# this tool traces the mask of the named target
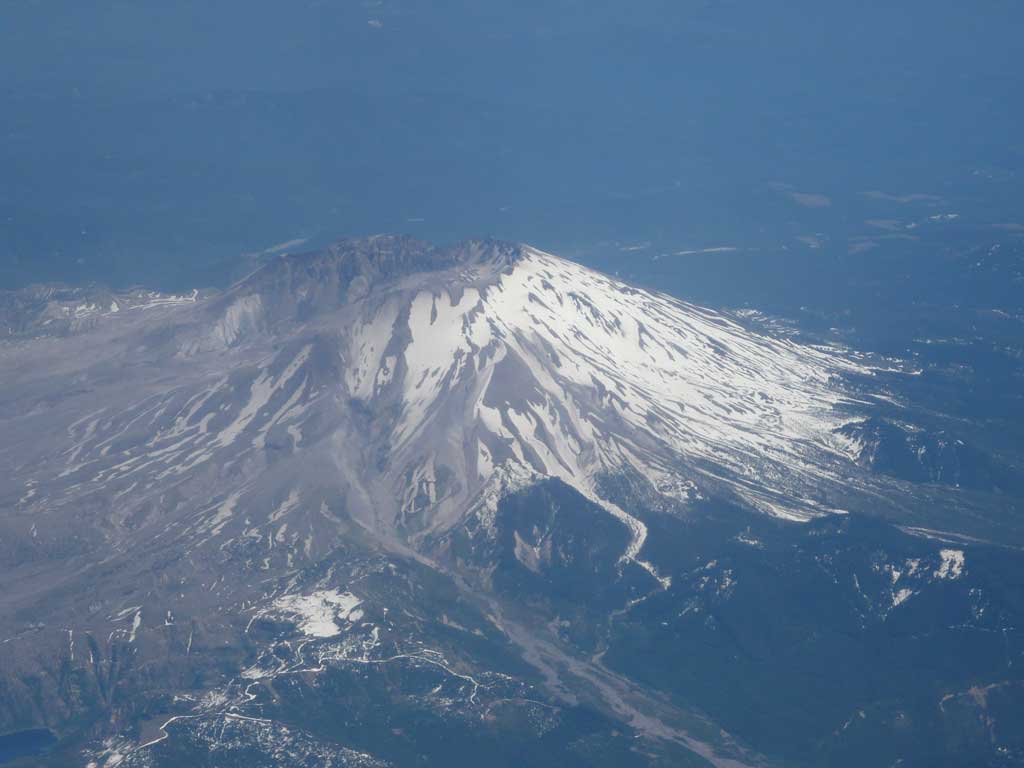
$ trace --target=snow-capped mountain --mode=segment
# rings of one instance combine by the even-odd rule
[[[509,478],[557,477],[593,498],[601,475],[632,471],[662,493],[682,501],[725,486],[766,512],[802,519],[829,510],[829,491],[856,469],[835,430],[851,418],[843,376],[863,369],[843,355],[753,333],[725,315],[637,289],[532,247],[473,242],[444,252],[402,239],[384,237],[339,245],[323,254],[277,257],[222,295],[159,298],[105,313],[87,333],[9,344],[2,354],[14,375],[4,392],[10,430],[26,436],[4,461],[6,492],[24,512],[52,513],[66,505],[107,504],[102,518],[110,545],[137,531],[153,536],[178,528],[198,542],[257,538],[299,546],[297,553],[310,557],[333,546],[321,528],[340,530],[342,517],[376,533],[405,538],[447,530]],[[635,530],[628,557],[636,557],[643,545],[643,526],[616,506],[604,503]],[[76,394],[43,405],[48,385],[75,380]]]
[[[290,752],[351,765],[385,765],[427,748],[419,735],[373,737],[374,712],[337,695],[357,674],[369,697],[392,696],[388,717],[437,717],[463,734],[497,721],[501,746],[528,721],[531,739],[572,722],[580,706],[606,717],[588,731],[619,764],[635,764],[611,747],[635,732],[651,750],[695,752],[716,765],[757,765],[763,760],[697,714],[632,678],[651,671],[628,659],[631,626],[650,644],[740,596],[755,603],[746,574],[771,574],[812,594],[820,576],[842,601],[857,600],[856,619],[884,624],[985,571],[959,538],[933,544],[900,494],[899,479],[881,477],[864,458],[873,407],[888,400],[864,356],[760,333],[736,317],[635,287],[532,247],[485,241],[441,249],[403,238],[384,236],[335,244],[321,253],[269,256],[229,289],[167,296],[150,292],[34,288],[1,301],[8,334],[0,343],[0,562],[8,587],[0,602],[8,667],[33,671],[1,678],[0,722],[12,730],[25,724],[61,727],[87,711],[109,719],[87,746],[88,765],[174,765],[176,750],[255,750],[276,765]],[[828,527],[833,512],[891,509],[918,532],[914,545],[875,538],[894,553],[861,552],[834,560],[847,541]],[[306,700],[338,713],[327,731],[303,730],[318,717]],[[994,604],[980,585],[961,596],[965,611]],[[674,641],[645,650],[662,659]]]

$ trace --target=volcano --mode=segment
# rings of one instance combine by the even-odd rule
[[[0,559],[8,586],[0,600],[9,665],[0,716],[7,729],[49,726],[92,765],[167,765],[209,753],[223,766],[257,753],[270,764],[401,765],[411,753],[432,755],[427,764],[456,764],[410,723],[428,715],[448,729],[493,730],[474,755],[562,730],[547,756],[564,761],[582,732],[616,755],[626,727],[672,761],[673,749],[721,765],[759,765],[759,754],[705,719],[704,715],[603,664],[616,618],[673,597],[699,556],[721,595],[729,596],[731,576],[681,544],[676,557],[664,551],[680,527],[744,520],[728,541],[765,546],[751,528],[807,532],[848,524],[846,512],[878,501],[881,483],[859,460],[856,426],[867,419],[874,368],[850,351],[771,336],[737,316],[641,289],[529,246],[478,240],[442,249],[397,236],[339,242],[316,253],[273,255],[228,289],[173,296],[147,291],[38,288],[6,298],[0,412],[6,437],[0,457]],[[948,547],[916,557],[918,571],[943,584],[969,573],[962,550]],[[897,585],[904,566],[878,597],[891,611],[923,587]],[[335,714],[330,727],[294,699],[304,685]],[[370,702],[389,698],[390,746],[382,746]],[[351,700],[356,677],[366,697]]]

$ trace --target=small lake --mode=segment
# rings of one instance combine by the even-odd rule
[[[56,737],[49,729],[29,729],[0,736],[0,765],[18,758],[43,754],[51,749],[58,742]]]

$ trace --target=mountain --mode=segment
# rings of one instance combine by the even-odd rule
[[[401,237],[377,236],[302,254],[269,254],[229,289],[179,295],[40,286],[0,297],[6,335],[0,343],[0,564],[7,586],[0,598],[0,732],[52,731],[58,745],[29,759],[100,767],[201,765],[544,765],[761,765],[933,760],[936,732],[957,734],[948,753],[1001,765],[1024,759],[1012,722],[1023,708],[1019,530],[990,504],[992,493],[1020,495],[1013,471],[985,452],[914,426],[916,411],[897,391],[916,372],[909,364],[765,333],[743,316],[717,312],[637,288],[529,246],[478,240],[443,249]],[[884,684],[910,653],[920,660],[919,676],[902,687]]]

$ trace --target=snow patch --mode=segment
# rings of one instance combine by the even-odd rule
[[[910,598],[915,593],[910,588],[903,588],[893,593],[893,607],[896,607],[900,605]]]
[[[348,592],[341,593],[329,590],[321,590],[308,595],[286,595],[276,599],[269,613],[283,616],[295,622],[299,630],[307,636],[324,638],[338,635],[342,630],[337,621],[347,622],[359,620],[363,615],[362,611],[355,611],[363,600]]]
[[[965,563],[965,558],[962,550],[944,549],[940,551],[941,562],[939,566],[934,572],[934,576],[938,578],[950,580],[955,580],[960,578],[963,572]]]

